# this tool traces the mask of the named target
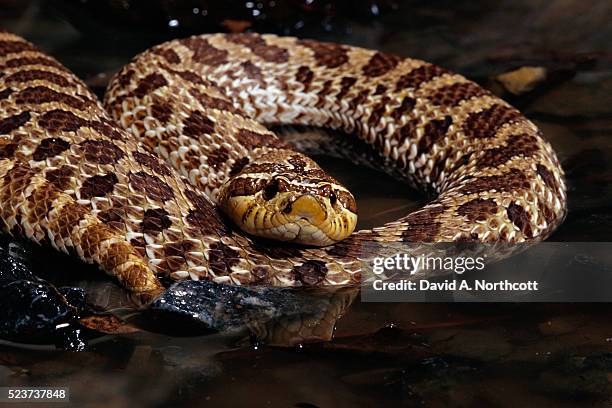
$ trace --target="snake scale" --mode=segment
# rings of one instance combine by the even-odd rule
[[[160,291],[164,279],[212,279],[219,283],[288,286],[351,285],[360,282],[365,243],[471,241],[529,242],[544,239],[561,223],[566,211],[566,190],[561,167],[552,149],[536,126],[510,105],[465,78],[430,63],[357,47],[270,35],[246,34],[204,35],[162,43],[138,55],[115,76],[107,90],[103,106],[76,75],[20,37],[0,32],[0,215],[3,229],[95,264],[133,292]],[[274,246],[236,230],[219,208],[239,210],[243,222],[272,222],[248,204],[243,208],[232,199],[246,197],[265,203],[295,188],[312,198],[283,205],[284,214],[307,211],[320,200],[321,211],[337,211],[341,221],[331,229],[349,235],[356,202],[348,191],[305,156],[293,151],[264,126],[274,124],[304,124],[338,129],[366,141],[392,162],[412,185],[433,193],[434,199],[421,209],[373,230],[356,232],[334,245],[320,247]],[[326,245],[344,236],[325,237],[321,231],[309,231],[306,239],[323,238]],[[293,224],[284,234],[301,230]],[[320,221],[329,226],[325,213]]]

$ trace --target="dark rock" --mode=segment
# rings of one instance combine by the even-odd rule
[[[24,257],[27,253],[23,246],[9,238],[3,237],[0,243],[0,337],[13,341],[32,343],[55,343],[66,349],[75,350],[84,348],[84,341],[80,338],[80,334],[75,325],[80,309],[84,304],[84,292],[76,288],[63,288],[59,290],[46,281],[35,276]]]
[[[253,332],[258,340],[274,343],[278,345],[290,345],[319,336],[331,338],[335,321],[354,296],[356,291],[344,292],[331,290],[318,292],[296,291],[287,288],[230,286],[207,281],[184,281],[173,285],[150,305],[145,314],[173,333],[184,332],[192,334],[196,331],[204,332],[211,331],[234,332],[247,330]]]

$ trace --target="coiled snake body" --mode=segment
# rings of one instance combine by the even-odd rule
[[[534,124],[512,107],[465,78],[426,62],[344,45],[264,35],[206,35],[164,43],[140,54],[113,78],[105,98],[105,110],[85,85],[58,62],[11,33],[0,33],[0,216],[4,229],[97,264],[133,292],[161,289],[160,276],[174,279],[208,279],[231,284],[259,283],[280,286],[356,284],[360,279],[364,242],[535,241],[545,238],[562,220],[567,206],[563,172],[554,153]],[[345,237],[353,229],[354,198],[312,161],[293,151],[262,125],[291,122],[339,129],[365,140],[401,168],[406,178],[416,186],[435,192],[436,198],[420,210],[374,230],[356,232],[342,242],[322,248],[270,246],[235,230],[214,206],[232,204],[229,218],[251,224],[251,231],[268,222],[260,234],[279,231],[275,223],[282,221],[231,200],[245,197],[264,204],[296,187],[315,199],[281,203],[285,215],[301,211],[301,221],[317,199],[324,213],[338,211],[338,220],[319,219],[326,228],[307,231],[306,240],[323,239],[323,245]],[[294,223],[280,232],[289,240],[307,228]],[[231,209],[242,210],[239,217],[231,216]]]

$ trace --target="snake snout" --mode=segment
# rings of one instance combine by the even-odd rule
[[[310,194],[305,194],[300,196],[294,201],[288,204],[283,211],[286,215],[300,219],[306,219],[310,224],[318,225],[324,222],[326,218],[326,210],[324,206],[317,198]]]

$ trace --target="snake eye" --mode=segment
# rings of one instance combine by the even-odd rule
[[[273,198],[278,193],[279,189],[278,182],[275,180],[273,180],[264,188],[263,193],[263,197],[265,200],[269,200]]]
[[[331,204],[334,205],[337,201],[337,197],[335,193],[333,191],[331,194],[330,192],[329,199]]]

